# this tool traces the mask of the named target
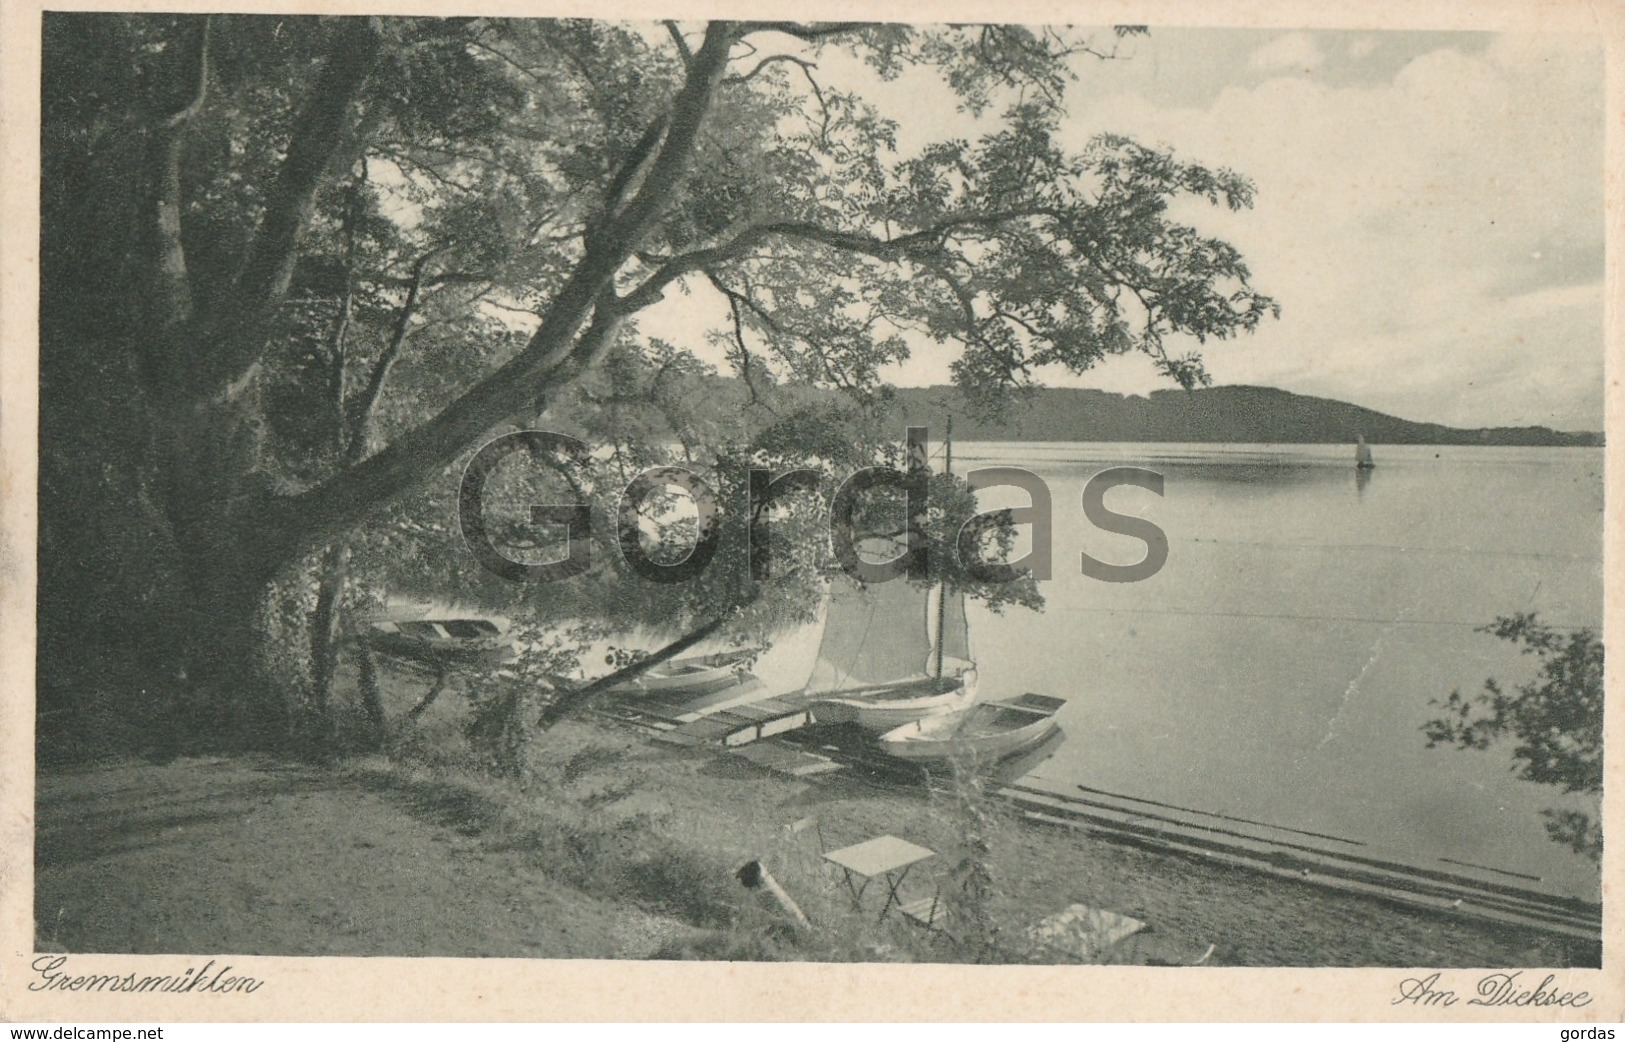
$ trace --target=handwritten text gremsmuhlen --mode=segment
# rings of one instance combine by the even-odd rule
[[[128,993],[204,993],[219,994],[256,991],[266,982],[250,976],[228,976],[233,966],[227,965],[209,975],[216,963],[212,959],[200,968],[189,967],[181,974],[151,975],[123,974],[99,974],[73,975],[66,971],[67,956],[47,955],[36,958],[31,965],[38,977],[27,985],[30,991],[86,991]]]

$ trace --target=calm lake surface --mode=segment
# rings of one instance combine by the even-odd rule
[[[1069,739],[1028,781],[1068,792],[1078,785],[1352,839],[1413,855],[1443,857],[1541,878],[1526,885],[1597,900],[1598,869],[1545,837],[1541,809],[1588,804],[1513,778],[1508,751],[1428,750],[1420,729],[1451,690],[1476,691],[1492,675],[1510,687],[1534,676],[1534,660],[1475,628],[1511,612],[1536,611],[1550,625],[1600,627],[1602,620],[1603,449],[1375,446],[1377,470],[1357,478],[1351,446],[1266,446],[956,443],[955,472],[996,465],[1024,466],[1048,482],[1054,502],[1054,578],[1042,584],[1047,609],[995,615],[971,605],[971,633],[984,699],[1035,691],[1067,696],[1062,722]],[[1081,511],[1082,487],[1097,471],[1124,464],[1162,473],[1164,495],[1125,485],[1106,496],[1112,511],[1151,519],[1170,540],[1167,564],[1149,580],[1116,585],[1082,576],[1079,552],[1119,565],[1143,558],[1144,542],[1095,528]],[[983,492],[988,506],[1026,504],[1019,489]]]

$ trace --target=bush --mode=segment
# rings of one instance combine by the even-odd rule
[[[1504,739],[1514,739],[1513,758],[1519,778],[1601,798],[1603,776],[1603,647],[1596,631],[1582,628],[1565,633],[1540,624],[1534,613],[1502,617],[1479,630],[1522,646],[1523,653],[1536,656],[1541,666],[1536,678],[1508,692],[1494,678],[1486,679],[1482,692],[1470,697],[1454,690],[1446,701],[1430,700],[1430,705],[1443,708],[1444,715],[1427,722],[1422,729],[1431,748],[1441,744],[1480,751]],[[1600,863],[1602,835],[1597,816],[1577,811],[1550,809],[1543,811],[1549,836]]]

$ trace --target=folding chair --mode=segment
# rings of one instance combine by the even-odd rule
[[[945,930],[949,917],[949,909],[941,898],[941,887],[938,883],[930,897],[921,898],[899,904],[897,909],[907,920],[927,930]]]
[[[794,849],[799,869],[807,875],[820,876],[829,876],[834,867],[822,859],[827,850],[819,819],[813,815],[785,824],[784,829],[788,843]],[[806,836],[810,832],[816,840],[817,850],[809,855],[806,845]]]

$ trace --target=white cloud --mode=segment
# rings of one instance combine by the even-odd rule
[[[1601,271],[1587,259],[1602,236],[1601,54],[1566,41],[1505,39],[1478,55],[1440,49],[1413,60],[1387,85],[1336,88],[1307,78],[1274,78],[1254,86],[1225,88],[1206,108],[1160,109],[1133,94],[1104,99],[1078,119],[1078,134],[1107,128],[1173,146],[1182,156],[1240,170],[1258,183],[1257,207],[1239,214],[1192,208],[1186,216],[1201,229],[1234,242],[1249,259],[1257,286],[1282,301],[1284,317],[1251,337],[1207,347],[1208,367],[1220,383],[1254,382],[1342,398],[1412,418],[1472,426],[1524,423],[1601,428],[1602,395]],[[1117,365],[1092,384],[1155,385],[1143,367]],[[1557,249],[1582,257],[1577,266],[1536,263],[1530,255]]]
[[[1324,61],[1324,56],[1312,38],[1304,33],[1290,33],[1281,36],[1253,52],[1249,58],[1249,66],[1255,70],[1274,71],[1309,72],[1319,68]]]

